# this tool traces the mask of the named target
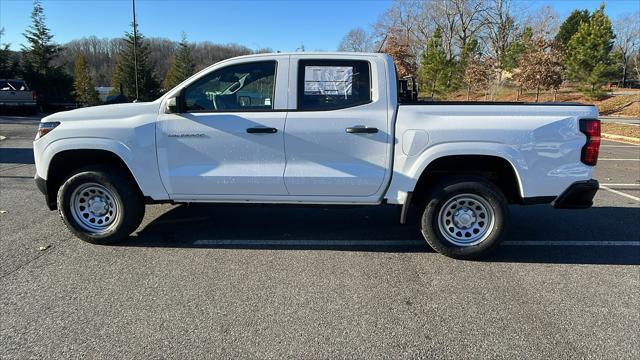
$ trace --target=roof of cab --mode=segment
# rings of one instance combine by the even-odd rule
[[[275,53],[264,53],[252,54],[235,57],[228,59],[237,59],[258,57],[277,56],[324,56],[328,57],[335,56],[343,57],[356,56],[364,56],[377,57],[382,58],[388,56],[387,54],[383,53],[352,52],[351,52],[279,52]]]

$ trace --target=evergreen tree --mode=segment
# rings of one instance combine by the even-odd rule
[[[53,60],[60,54],[60,47],[53,42],[53,36],[45,23],[44,11],[40,1],[35,0],[31,17],[32,19],[32,24],[24,33],[27,42],[27,46],[23,46],[22,51],[21,75],[31,88],[38,93],[38,100],[43,104],[55,101],[68,101],[72,88],[73,79],[59,67],[54,65]]]
[[[155,99],[159,93],[159,85],[154,75],[154,65],[150,59],[150,49],[143,36],[137,29],[137,23],[132,24],[133,32],[127,32],[124,37],[125,45],[118,56],[118,58],[112,81],[113,88],[119,91],[121,85],[126,97],[132,100],[136,98],[136,81],[134,59],[137,60],[138,100],[147,101]],[[134,32],[137,34],[136,39],[136,47],[134,52]]]
[[[23,46],[23,58],[26,66],[31,70],[37,73],[45,76],[56,68],[50,64],[60,51],[59,46],[52,42],[53,36],[45,23],[44,11],[42,6],[40,0],[34,0],[34,7],[31,16],[32,24],[24,34],[29,46]]]
[[[16,77],[16,73],[18,69],[18,65],[12,52],[10,49],[10,44],[6,43],[0,45],[0,78],[11,78]],[[4,33],[4,28],[0,28],[0,39]]]
[[[451,62],[446,59],[446,55],[442,45],[442,33],[440,28],[436,28],[432,37],[428,40],[426,50],[423,52],[420,71],[421,81],[429,92],[432,99],[437,95],[444,95],[448,90],[451,71]]]
[[[527,46],[531,44],[532,40],[533,34],[531,27],[525,27],[525,29],[521,32],[513,43],[511,43],[506,53],[504,54],[502,64],[503,62],[503,70],[512,71],[518,67],[519,60],[521,56],[526,52]]]
[[[81,54],[76,60],[75,65],[75,74],[73,94],[76,101],[84,106],[91,106],[99,104],[100,102],[98,95],[91,79],[85,56]]]
[[[178,45],[178,49],[172,57],[171,65],[164,80],[163,85],[164,90],[168,90],[173,88],[186,79],[195,73],[195,65],[190,47],[185,34],[183,34],[181,42]]]
[[[564,47],[566,47],[573,36],[578,30],[579,26],[583,23],[589,22],[590,18],[589,10],[574,10],[561,25],[554,39],[556,43]]]
[[[617,66],[610,55],[613,45],[614,35],[611,22],[605,13],[603,5],[593,13],[588,22],[581,23],[577,31],[568,43],[565,63],[567,74],[570,79],[579,83],[582,87],[583,92],[592,97],[600,95],[600,87],[614,76],[617,69]]]

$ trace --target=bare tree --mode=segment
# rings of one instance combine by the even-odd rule
[[[484,14],[487,43],[490,53],[495,62],[494,67],[496,71],[498,86],[502,80],[503,63],[504,56],[507,52],[517,33],[516,28],[516,23],[515,18],[512,12],[512,7],[511,0],[489,0],[487,9]]]
[[[414,58],[410,52],[408,44],[399,39],[398,35],[391,33],[387,38],[385,43],[384,52],[392,56],[397,70],[400,77],[409,76],[415,76],[417,73],[417,64]]]
[[[622,74],[621,83],[622,87],[626,87],[627,78],[632,56],[640,48],[640,25],[638,25],[638,20],[640,17],[640,12],[636,11],[636,12],[622,17],[616,20],[614,24],[614,31],[616,35],[614,50],[619,54],[622,70]]]
[[[381,42],[389,38],[389,34],[393,34],[398,43],[402,43],[405,48],[413,58],[414,63],[418,61],[420,56],[426,45],[427,40],[431,35],[435,25],[427,15],[430,12],[425,9],[431,4],[432,0],[395,0],[391,7],[380,16],[372,28],[373,31],[372,42],[377,43],[376,48],[387,46]]]
[[[544,6],[542,7],[531,11],[527,18],[522,21],[524,27],[529,27],[535,37],[542,37],[547,40],[551,40],[558,33],[561,23],[561,21],[557,13],[549,6]]]
[[[640,50],[636,50],[635,54],[633,57],[634,71],[635,69],[636,75],[636,80],[640,81]]]
[[[431,11],[432,14],[431,19],[441,31],[442,41],[442,47],[448,60],[453,58],[455,53],[454,42],[457,32],[457,18],[456,9],[452,1],[448,0],[437,0],[432,3],[433,5]]]
[[[433,35],[436,28],[440,28],[443,43],[442,45],[448,60],[459,57],[467,42],[471,39],[480,35],[485,22],[484,13],[486,9],[485,1],[481,0],[395,0],[392,5],[378,20],[373,26],[373,34],[379,39],[386,38],[390,32],[396,34],[398,40],[407,45],[410,52],[418,62],[425,49],[427,42]]]
[[[470,95],[473,90],[483,90],[485,94],[485,98],[492,81],[495,74],[493,70],[493,60],[489,58],[482,58],[479,56],[474,56],[473,58],[469,59],[464,74],[463,81],[467,88],[467,100],[470,100]]]
[[[536,97],[535,101],[538,102],[541,90],[545,90],[552,89],[557,90],[560,86],[562,82],[562,72],[561,53],[552,46],[552,41],[544,39],[543,37],[537,37],[526,45],[526,49],[523,54],[519,59],[518,70],[516,77],[524,88],[529,89],[535,89],[536,93]]]
[[[360,28],[354,28],[347,33],[342,39],[338,47],[338,51],[357,52],[367,52],[374,51],[372,42],[371,37],[364,29]]]
[[[481,0],[450,0],[452,4],[457,23],[457,30],[455,35],[458,41],[458,46],[460,49],[464,49],[467,43],[479,33],[484,25],[484,13],[486,10],[485,2]]]

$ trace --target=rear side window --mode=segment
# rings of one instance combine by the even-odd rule
[[[299,60],[298,71],[298,110],[333,110],[365,104],[371,102],[371,78],[369,62],[354,60]]]

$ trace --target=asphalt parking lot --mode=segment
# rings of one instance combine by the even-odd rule
[[[0,116],[0,178],[0,359],[40,358],[348,358],[638,358],[640,346],[640,146],[604,141],[595,177],[606,187],[598,192],[594,208],[586,210],[554,210],[547,206],[512,207],[511,227],[504,245],[486,261],[456,261],[432,252],[421,240],[415,226],[399,226],[397,208],[385,207],[335,209],[252,206],[174,205],[148,206],[144,222],[127,243],[116,246],[91,246],[70,235],[56,213],[47,210],[32,178],[35,171],[31,147],[38,119]]]

